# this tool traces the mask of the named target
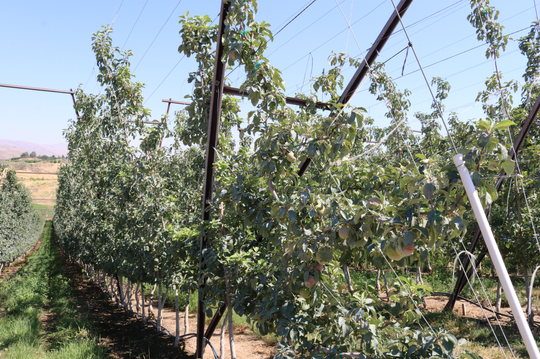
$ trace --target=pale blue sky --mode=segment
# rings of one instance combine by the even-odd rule
[[[158,118],[166,111],[166,104],[160,101],[165,98],[181,99],[192,90],[186,80],[188,72],[196,68],[192,60],[184,59],[171,71],[181,58],[177,50],[180,41],[178,16],[188,11],[192,14],[206,14],[215,19],[220,7],[220,0],[172,0],[46,1],[26,0],[14,1],[0,0],[0,83],[68,90],[82,85],[85,91],[99,93],[93,70],[95,63],[91,47],[91,34],[114,20],[113,44],[133,50],[132,69],[138,80],[147,84],[143,93],[154,118]],[[449,80],[452,87],[445,109],[463,112],[462,119],[481,116],[480,105],[473,106],[477,92],[483,89],[483,82],[493,71],[493,63],[484,57],[485,47],[481,47],[435,65],[429,65],[480,45],[466,17],[470,10],[469,1],[447,0],[414,0],[404,19],[428,77],[440,76]],[[273,65],[282,70],[289,97],[301,89],[305,75],[304,92],[308,89],[309,74],[317,75],[329,67],[327,59],[330,52],[348,52],[357,57],[360,52],[334,0],[317,0],[276,37],[267,54]],[[0,88],[0,138],[50,144],[63,142],[62,131],[74,115],[70,95],[65,95]],[[394,9],[390,0],[339,0],[343,10],[352,21],[354,32],[364,52],[369,47]],[[536,18],[533,0],[492,0],[491,4],[501,10],[500,19],[508,34],[526,27]],[[275,32],[292,16],[313,0],[261,0],[257,20],[271,23]],[[431,100],[420,71],[397,80],[400,87],[413,90],[411,116],[417,111],[429,111]],[[526,62],[512,41],[498,64],[506,79],[520,79]],[[389,122],[384,118],[385,106],[368,93],[366,83],[352,103],[365,107],[381,127]],[[386,60],[408,45],[403,31],[399,31],[388,42],[379,60]],[[403,52],[387,63],[387,70],[394,77],[400,77],[405,56]],[[404,74],[419,69],[413,53],[409,51]],[[238,70],[230,76],[233,82],[242,79]],[[347,81],[354,71],[350,69],[344,72]],[[512,36],[517,39],[527,33],[522,31]],[[420,124],[412,119],[413,127],[420,128]]]

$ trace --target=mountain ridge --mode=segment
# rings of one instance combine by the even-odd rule
[[[38,156],[46,155],[50,156],[54,155],[57,156],[67,155],[68,151],[67,144],[52,144],[54,145],[41,144],[25,141],[14,140],[0,139],[0,159],[9,159],[15,157],[19,157],[22,153],[27,152],[30,154],[31,152],[35,151]]]

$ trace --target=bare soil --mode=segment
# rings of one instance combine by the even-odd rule
[[[174,338],[162,333],[158,333],[153,325],[145,323],[126,312],[112,300],[102,289],[85,278],[79,266],[69,263],[64,257],[63,259],[65,269],[72,281],[72,296],[77,302],[80,313],[87,316],[94,324],[95,331],[101,336],[101,344],[109,349],[111,358],[195,358],[196,342],[195,338],[180,342],[180,348],[174,348]],[[235,346],[238,359],[261,359],[272,358],[275,354],[275,348],[269,345],[251,332],[250,328],[243,327],[234,329]],[[164,307],[163,314],[163,327],[175,335],[176,321],[175,311]],[[210,341],[219,355],[221,330],[221,325],[219,325]],[[226,332],[224,349],[225,353],[224,358],[231,358],[227,330]],[[188,315],[190,332],[194,331],[196,327],[196,315]],[[183,313],[181,313],[180,322],[180,335],[184,334],[184,324]],[[153,305],[153,318],[157,317],[157,300]],[[205,357],[212,358],[211,348],[207,346]],[[147,314],[149,309],[148,304],[145,308]],[[133,308],[136,302],[133,298]]]

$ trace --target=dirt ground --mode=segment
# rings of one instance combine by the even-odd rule
[[[72,280],[73,296],[80,303],[79,309],[82,314],[88,315],[89,319],[95,323],[95,330],[102,338],[101,344],[109,349],[112,358],[194,358],[196,343],[195,337],[180,343],[180,348],[173,348],[174,339],[164,334],[157,333],[155,327],[129,315],[115,303],[96,285],[85,279],[80,268],[65,261],[65,268]],[[260,359],[273,358],[276,349],[257,337],[247,328],[235,328],[234,333],[236,354],[239,359]],[[164,308],[163,313],[163,327],[168,329],[170,333],[175,334],[176,322],[174,310]],[[220,347],[221,325],[219,325],[211,339],[212,344],[219,355]],[[231,358],[227,329],[223,345],[225,353],[224,358]],[[190,332],[196,332],[196,315],[188,315]],[[180,335],[184,335],[184,317],[182,312],[180,318]],[[157,317],[157,300],[153,304],[153,318]],[[211,348],[207,346],[205,358],[212,358]],[[147,304],[145,310],[148,315],[149,308]],[[136,300],[132,300],[134,308]]]

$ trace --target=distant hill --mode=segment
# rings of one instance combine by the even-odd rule
[[[29,142],[8,140],[0,139],[0,159],[7,159],[15,157],[19,157],[22,153],[27,152],[30,154],[31,152],[35,151],[38,156],[44,155],[51,156],[53,155],[58,156],[67,155],[68,151],[67,148],[67,144],[56,144],[52,145],[38,144]]]

